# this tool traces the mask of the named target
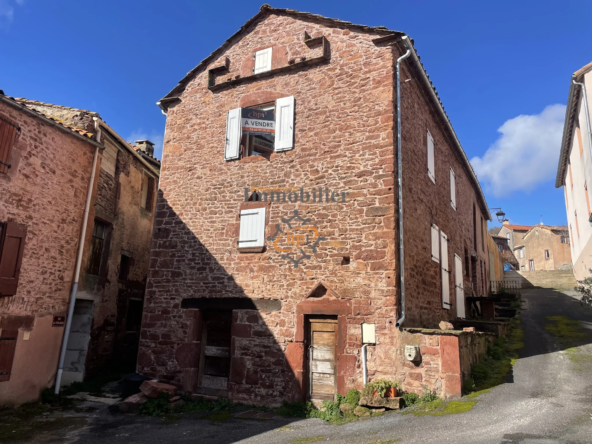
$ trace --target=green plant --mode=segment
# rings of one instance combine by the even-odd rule
[[[353,410],[357,405],[358,407],[359,403],[361,396],[360,392],[356,389],[352,389],[350,390],[349,390],[346,396],[346,403],[348,403],[351,407]]]
[[[139,406],[138,411],[141,414],[147,416],[164,416],[171,413],[172,409],[168,400],[168,395],[161,392],[157,398],[150,398],[144,403]]]
[[[420,404],[424,404],[431,403],[431,402],[439,400],[439,399],[435,392],[428,391],[423,394],[423,395],[419,397],[418,402]]]
[[[386,391],[390,388],[398,388],[398,383],[384,379],[378,379],[378,380],[367,383],[362,392],[362,396],[366,397],[369,396],[373,396],[375,391],[380,397],[385,397]]]
[[[404,407],[409,407],[417,403],[419,399],[419,395],[415,393],[404,393],[402,397],[403,399]]]
[[[463,393],[467,394],[472,392],[477,388],[473,379],[469,377],[463,381]]]
[[[304,418],[308,417],[310,411],[314,408],[310,402],[306,403],[301,402],[297,402],[289,403],[285,402],[278,408],[274,410],[278,415],[290,417],[295,417]]]

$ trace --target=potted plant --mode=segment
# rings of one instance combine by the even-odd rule
[[[380,379],[366,384],[364,388],[364,396],[372,396],[376,397],[387,398],[396,397],[398,392],[398,383],[384,379]]]

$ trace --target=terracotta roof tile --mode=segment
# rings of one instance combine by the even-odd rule
[[[511,225],[509,224],[504,226],[512,230],[523,231],[527,231],[534,227],[533,226],[517,225]]]

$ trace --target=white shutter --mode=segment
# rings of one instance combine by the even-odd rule
[[[295,105],[294,96],[277,99],[276,104],[275,141],[275,151],[284,151],[293,149],[294,129],[293,131],[294,123],[294,109]]]
[[[263,50],[257,51],[255,54],[255,61],[254,74],[262,72],[270,71],[272,62],[272,48],[268,48]]]
[[[451,205],[454,210],[456,210],[456,193],[455,176],[454,172],[451,167],[450,172],[450,183],[451,201]]]
[[[441,273],[442,295],[442,307],[445,309],[450,309],[451,306],[450,301],[450,284],[449,280],[450,278],[448,258],[448,240],[446,235],[441,231]]]
[[[433,261],[439,262],[440,258],[439,237],[439,230],[437,226],[432,224],[431,229],[431,256]]]
[[[255,209],[241,210],[240,217],[240,226],[238,244],[239,248],[264,247],[265,243],[265,224],[266,208],[259,208]]]
[[[427,133],[427,148],[428,166],[427,164],[428,171],[428,175],[435,184],[435,174],[434,145],[434,141],[429,131]]]
[[[227,116],[225,150],[225,160],[229,160],[238,159],[240,154],[240,145],[242,133],[241,128],[241,108],[239,108],[228,111]]]
[[[455,287],[456,297],[457,317],[465,319],[465,308],[464,287],[463,278],[462,261],[460,257],[455,254]]]

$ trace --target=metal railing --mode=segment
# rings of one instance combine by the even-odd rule
[[[509,293],[515,293],[513,294],[519,293],[522,288],[522,284],[521,280],[503,280],[499,281],[490,281],[490,293],[498,293],[502,289]]]

